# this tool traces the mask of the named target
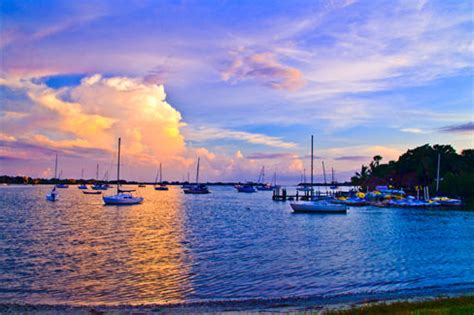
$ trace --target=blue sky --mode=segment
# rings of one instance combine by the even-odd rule
[[[1,75],[2,173],[47,176],[51,174],[51,149],[63,155],[64,175],[74,178],[79,160],[87,170],[97,163],[110,163],[116,136],[121,135],[129,145],[130,177],[150,180],[158,162],[162,160],[170,177],[179,179],[193,164],[197,155],[203,156],[203,167],[208,180],[238,180],[253,179],[262,165],[275,169],[288,181],[296,180],[308,163],[309,136],[315,133],[317,153],[345,179],[375,154],[381,154],[386,160],[395,158],[409,148],[427,143],[451,144],[458,150],[473,147],[473,6],[471,1],[345,1],[41,1],[1,1]],[[266,154],[273,154],[269,159],[251,159]],[[46,150],[32,149],[31,144],[38,144]],[[27,158],[36,155],[35,162]]]

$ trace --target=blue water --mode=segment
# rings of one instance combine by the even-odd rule
[[[154,191],[152,187],[138,189],[146,201],[141,205],[127,207],[103,206],[100,196],[84,195],[75,187],[60,191],[60,200],[55,203],[47,202],[44,197],[49,188],[45,186],[9,186],[0,188],[0,302],[95,305],[100,304],[162,304],[228,300],[302,298],[321,300],[357,297],[409,296],[474,292],[474,212],[470,211],[373,208],[369,207],[351,208],[347,215],[292,214],[289,203],[271,201],[271,192],[240,194],[230,187],[212,187],[209,195],[184,195],[178,187],[171,187],[170,191]]]

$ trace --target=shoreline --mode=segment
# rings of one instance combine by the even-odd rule
[[[394,298],[382,299],[365,299],[361,300],[320,303],[302,298],[300,300],[286,301],[284,299],[232,301],[218,301],[169,304],[124,305],[80,305],[54,304],[0,303],[0,314],[7,314],[25,313],[34,314],[60,314],[64,313],[83,314],[117,314],[132,313],[159,314],[163,313],[170,314],[179,314],[204,313],[208,314],[223,313],[260,313],[264,312],[292,314],[308,313],[313,314],[328,314],[333,315],[358,314],[403,313],[422,310],[428,314],[432,311],[437,314],[441,311],[460,310],[469,314],[474,313],[474,292],[464,294],[415,297]]]

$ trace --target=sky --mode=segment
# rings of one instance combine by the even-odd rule
[[[451,144],[457,151],[474,147],[473,1],[359,1],[355,0],[293,1],[28,1],[2,0],[0,4],[0,174],[53,177],[55,153],[64,178],[80,178],[83,169],[85,178],[95,178],[96,164],[100,164],[100,177],[115,177],[117,137],[122,137],[122,173],[127,180],[154,181],[159,162],[163,164],[163,180],[180,180],[194,174],[197,157],[201,157],[201,179],[205,181],[237,181],[256,180],[263,165],[269,180],[275,171],[280,182],[298,183],[304,170],[309,174],[310,137],[314,134],[316,181],[322,181],[322,161],[328,174],[334,169],[337,181],[347,180],[363,164],[368,164],[374,155],[381,155],[386,163],[409,149],[424,144]]]

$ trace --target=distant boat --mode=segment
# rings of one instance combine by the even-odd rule
[[[167,186],[166,185],[162,183],[162,165],[160,162],[159,169],[159,185],[157,185],[158,173],[155,179],[155,185],[154,189],[158,191],[165,191],[169,190]]]
[[[346,213],[348,207],[343,204],[336,204],[329,202],[325,200],[321,200],[317,201],[302,201],[296,202],[289,204],[295,213],[323,213],[321,214],[328,213]]]
[[[338,188],[337,181],[335,179],[334,170],[335,169],[331,168],[332,176],[330,189],[333,189],[334,190]]]
[[[200,158],[198,158],[197,165],[196,180],[196,184],[191,185],[190,187],[183,190],[185,194],[206,194],[211,193],[205,184],[199,184],[199,172],[200,162]]]
[[[253,184],[249,182],[242,185],[236,185],[235,188],[236,188],[238,192],[247,193],[252,193],[257,192],[257,191],[253,185]]]
[[[94,190],[107,190],[109,188],[108,184],[103,184],[96,182],[90,187]],[[96,173],[96,179],[98,182],[99,178],[99,164],[97,164]]]
[[[57,185],[56,183],[56,188],[65,189],[69,187],[67,184],[59,183]],[[61,170],[57,179],[59,181],[61,177],[62,173],[62,170]],[[55,165],[57,169],[57,153],[56,155],[56,163]],[[55,178],[56,176],[56,169],[55,171]]]
[[[98,195],[102,194],[102,191],[83,191],[83,194],[92,195]]]
[[[137,186],[142,188],[147,186],[144,184],[137,184],[139,185]]]
[[[46,195],[46,200],[54,202],[58,200],[59,196],[58,192],[56,190],[56,186],[54,186],[49,194]]]
[[[78,189],[88,189],[87,185],[83,184],[82,184],[78,186]],[[82,168],[81,173],[81,180],[83,180],[84,176],[84,171]]]
[[[310,185],[306,184],[306,169],[304,169],[303,173],[302,182],[302,186],[301,184],[297,187],[297,191],[308,192],[312,192],[314,190]]]
[[[122,139],[118,138],[118,142],[117,175],[117,192],[115,195],[107,196],[103,196],[103,200],[106,205],[133,205],[142,203],[144,199],[141,197],[136,197],[131,194],[132,190],[120,190],[120,156],[121,140]]]
[[[259,191],[270,191],[274,188],[272,184],[268,183],[265,182],[265,169],[263,165],[260,173],[259,178],[257,182],[258,183],[255,188]]]

